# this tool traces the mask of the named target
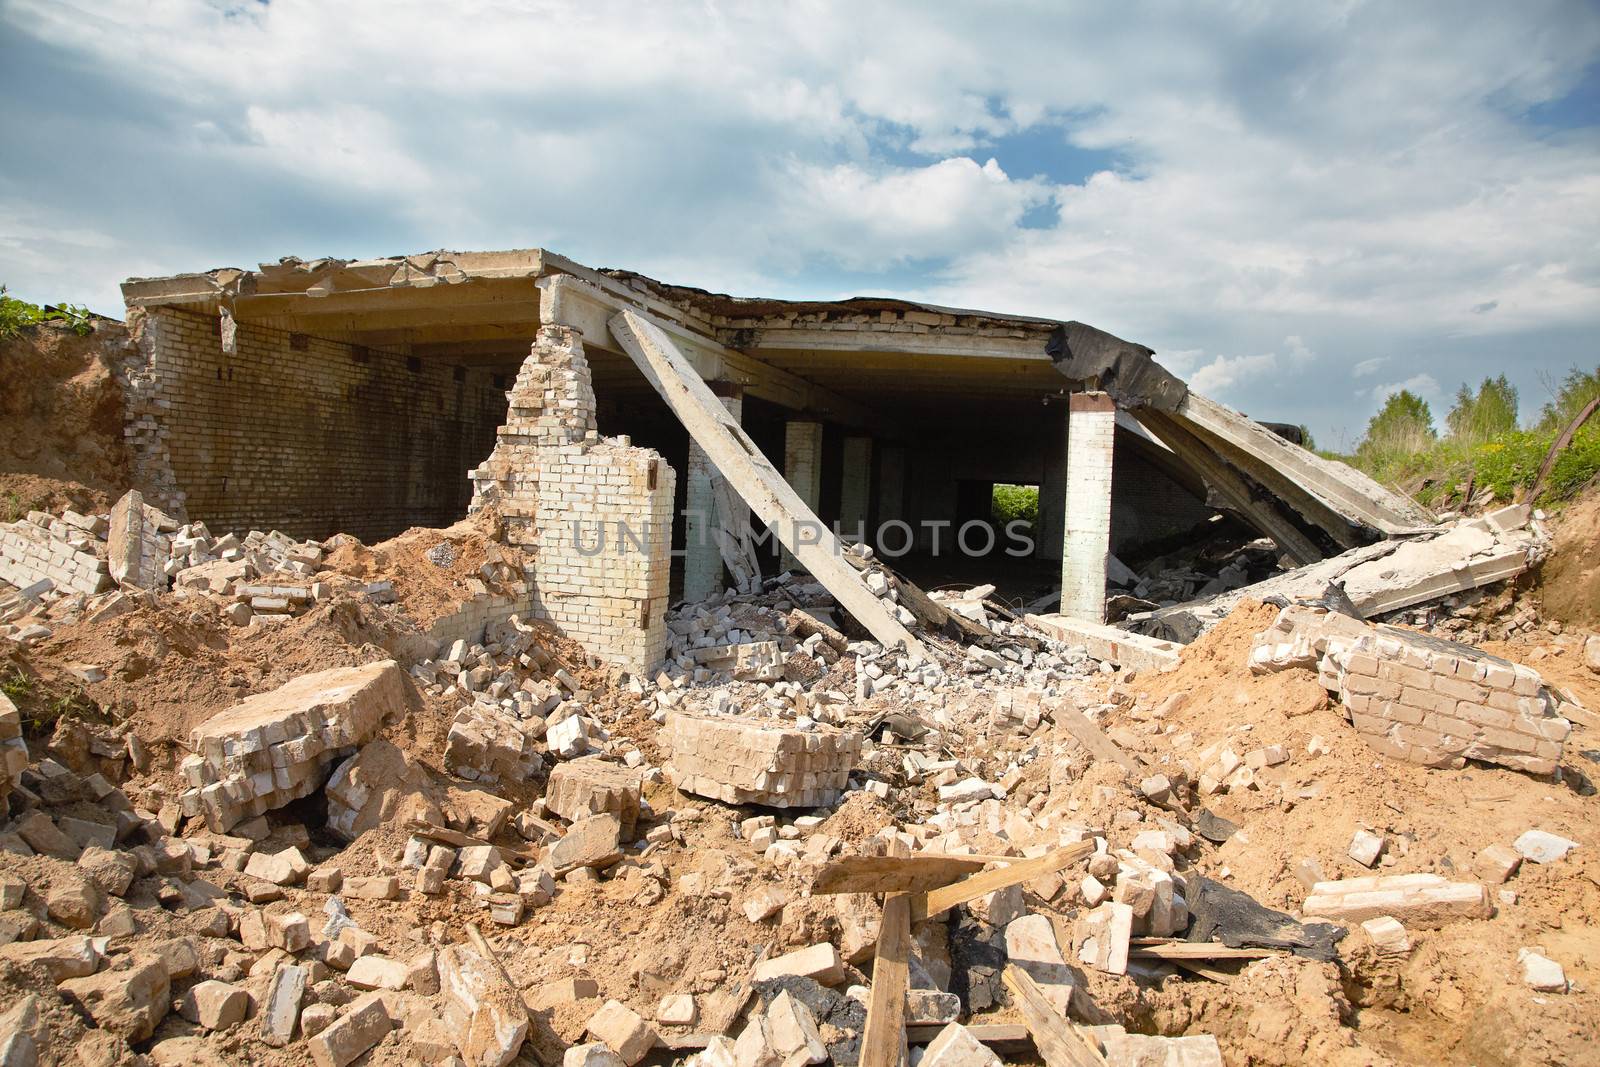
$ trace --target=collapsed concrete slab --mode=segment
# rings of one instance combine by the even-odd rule
[[[338,668],[302,676],[273,691],[254,696],[198,725],[190,734],[191,755],[179,766],[191,788],[181,796],[185,815],[205,817],[212,829],[223,833],[244,818],[258,815],[311,793],[323,784],[325,772],[340,752],[372,738],[385,717],[405,706],[405,675],[395,661],[387,660],[358,667]]]
[[[804,731],[769,721],[734,716],[705,716],[679,712],[669,715],[662,738],[673,754],[664,771],[679,789],[735,804],[757,804],[775,807],[816,807],[834,804],[847,786],[849,774],[861,752],[861,736],[851,731],[818,726]]]

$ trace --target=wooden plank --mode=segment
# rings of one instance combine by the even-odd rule
[[[975,900],[997,890],[1024,883],[1059,871],[1094,852],[1094,841],[1083,841],[1057,849],[1040,857],[1015,862],[1010,866],[977,873],[960,882],[930,891],[912,901],[913,923],[939,915],[953,907]]]
[[[1298,564],[1309,563],[1324,557],[1314,543],[1268,502],[1257,499],[1242,477],[1207,447],[1164,414],[1154,409],[1143,409],[1138,414],[1141,423],[1180,458],[1194,467],[1240,516],[1270,538]]]
[[[1401,533],[1437,524],[1433,516],[1415,502],[1380,485],[1375,480],[1343,464],[1336,465],[1281,438],[1262,425],[1199,394],[1190,392],[1179,406],[1177,414],[1258,459],[1261,463],[1280,471],[1346,515],[1387,534]]]
[[[1177,941],[1141,944],[1136,941],[1130,943],[1130,958],[1139,959],[1182,960],[1247,959],[1258,959],[1288,954],[1283,950],[1264,948],[1232,948],[1218,943],[1186,942]]]
[[[813,882],[811,892],[813,896],[846,893],[919,893],[947,885],[983,868],[987,860],[936,854],[922,854],[902,857],[886,856],[850,856],[834,861],[820,871]]]
[[[906,1049],[905,1019],[911,937],[911,896],[896,892],[885,899],[872,978],[870,996],[860,1051],[859,1067],[899,1067]]]
[[[1238,975],[1197,960],[1174,959],[1169,962],[1184,971],[1220,984],[1226,985],[1235,981]]]
[[[1016,964],[1008,964],[1002,974],[1003,982],[1011,993],[1039,1052],[1047,1067],[1105,1067],[1107,1062],[1095,1041],[1078,1027],[1053,1009],[1031,977]]]
[[[845,561],[842,543],[813,512],[732,418],[667,334],[639,311],[625,310],[610,319],[610,330],[661,394],[711,462],[743,498],[760,521],[774,529],[779,540],[871,635],[886,648],[901,647],[913,663],[926,662],[927,654],[919,640],[908,631],[870,591],[859,574]]]
[[[1109,738],[1099,727],[1073,705],[1069,697],[1061,697],[1052,709],[1052,717],[1057,725],[1061,726],[1085,747],[1096,760],[1116,763],[1122,766],[1129,774],[1138,776],[1143,774],[1143,765]]]

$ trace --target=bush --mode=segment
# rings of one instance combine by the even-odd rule
[[[1009,522],[1020,519],[1033,525],[1037,522],[1039,507],[1039,492],[1038,487],[999,483],[993,487],[992,502],[992,513],[995,524],[1002,530]]]
[[[0,284],[0,339],[6,339],[16,336],[24,329],[49,322],[62,323],[79,335],[85,335],[93,331],[93,314],[83,305],[64,304],[58,307],[41,307],[9,296],[5,287]]]

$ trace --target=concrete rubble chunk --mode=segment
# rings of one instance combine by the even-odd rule
[[[366,1053],[388,1035],[393,1026],[381,994],[368,993],[352,1001],[337,1020],[307,1042],[308,1051],[317,1067],[344,1067]]]
[[[1516,852],[1526,860],[1540,864],[1553,863],[1563,858],[1571,850],[1578,847],[1578,842],[1539,829],[1530,829],[1518,837],[1513,846]]]
[[[675,711],[669,715],[660,740],[673,753],[664,771],[678,789],[732,804],[757,804],[778,808],[827,806],[839,801],[861,752],[861,736],[851,731],[820,726],[804,731],[777,725],[773,721],[736,716],[708,716]]]
[[[54,982],[60,983],[68,979],[84,977],[94,974],[103,959],[92,938],[85,936],[70,936],[57,939],[14,942],[0,947],[0,960],[19,965],[37,964],[43,967]]]
[[[961,1024],[953,1022],[944,1027],[925,1048],[920,1067],[1000,1067],[1001,1059]]]
[[[1353,837],[1348,850],[1349,856],[1362,865],[1370,868],[1376,865],[1385,847],[1385,838],[1366,830],[1358,830]]]
[[[409,970],[404,962],[373,954],[357,958],[347,972],[346,979],[351,985],[364,990],[400,990],[407,986]]]
[[[757,982],[791,976],[810,978],[825,986],[837,985],[845,980],[846,975],[839,951],[833,944],[824,942],[763,961],[754,971],[752,981]]]
[[[1129,945],[1134,919],[1134,909],[1126,903],[1111,901],[1079,916],[1074,938],[1078,946],[1078,957],[1082,963],[1112,974],[1123,974],[1127,972]]]
[[[624,1060],[603,1042],[591,1042],[571,1046],[566,1049],[563,1055],[562,1067],[626,1067]]]
[[[547,809],[569,822],[598,814],[613,814],[619,819],[623,836],[631,838],[638,818],[642,777],[640,772],[594,755],[561,763],[551,770],[547,781],[545,799]]]
[[[655,1021],[663,1025],[682,1026],[692,1026],[699,1017],[694,997],[689,994],[671,994],[662,998],[655,1011]]]
[[[274,971],[262,1010],[263,1016],[261,1026],[263,1039],[267,1044],[277,1047],[285,1046],[293,1039],[300,1016],[301,1003],[308,983],[308,970],[304,967],[292,964],[282,964]]]
[[[1388,915],[1410,927],[1433,928],[1457,920],[1489,918],[1492,908],[1487,888],[1479,883],[1448,881],[1441,876],[1429,873],[1399,875],[1376,875],[1338,881],[1317,883],[1301,908],[1303,915],[1352,923]]]
[[[528,1033],[528,1014],[518,991],[506,983],[495,965],[465,946],[451,945],[441,951],[438,960],[441,1018],[455,1039],[458,1051],[468,1067],[504,1067],[516,1058]]]
[[[609,999],[589,1019],[586,1025],[587,1033],[613,1050],[630,1067],[639,1062],[648,1054],[656,1039],[656,1033],[643,1018],[619,1001]]]
[[[1005,926],[1005,945],[1008,958],[1032,977],[1052,1007],[1065,1016],[1069,1011],[1073,989],[1072,974],[1061,952],[1053,926],[1048,916],[1041,914],[1030,914],[1014,920]]]
[[[199,759],[186,760],[183,769],[190,787],[183,795],[184,813],[204,817],[213,831],[223,833],[241,821],[310,794],[323,785],[327,769],[341,752],[370,740],[385,717],[404,708],[406,696],[405,674],[394,660],[386,660],[357,667],[342,667],[301,676],[273,691],[253,696],[197,726],[190,734],[190,747]]]
[[[185,994],[180,1008],[183,1015],[207,1030],[227,1029],[243,1021],[248,1011],[250,1000],[249,995],[243,988],[216,980],[206,980],[193,985]]]
[[[100,1029],[109,1031],[129,1042],[138,1042],[149,1038],[170,1009],[170,981],[166,968],[158,957],[134,956],[131,967],[63,981],[57,990],[81,1008]]]
[[[1512,847],[1501,844],[1493,844],[1482,849],[1474,858],[1474,869],[1485,881],[1495,884],[1503,884],[1518,870],[1523,860],[1522,856]]]
[[[772,1000],[765,1013],[766,1032],[770,1045],[787,1065],[826,1063],[829,1057],[828,1049],[821,1039],[814,1015],[809,1007],[785,990]]]
[[[559,878],[578,868],[604,868],[617,862],[621,857],[621,823],[615,814],[601,814],[582,819],[572,824],[567,833],[550,847],[546,861],[555,877]]]
[[[1404,955],[1410,951],[1410,942],[1404,927],[1399,921],[1390,916],[1382,916],[1362,921],[1361,926],[1379,953],[1383,954]]]
[[[1536,951],[1525,948],[1518,951],[1518,959],[1523,971],[1523,981],[1533,989],[1545,992],[1567,992],[1568,984],[1564,971],[1560,964]]]

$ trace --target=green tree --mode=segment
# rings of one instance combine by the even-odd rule
[[[1517,428],[1518,392],[1504,374],[1494,378],[1485,378],[1475,393],[1467,384],[1463,383],[1457,393],[1454,404],[1447,416],[1446,423],[1451,437],[1459,443],[1474,446]]]
[[[1594,372],[1583,372],[1574,367],[1563,381],[1555,398],[1544,405],[1538,429],[1550,432],[1560,432],[1600,391],[1600,366]]]
[[[1431,446],[1436,439],[1431,411],[1427,403],[1409,390],[1401,390],[1389,396],[1381,410],[1370,420],[1364,437],[1357,449],[1357,456],[1370,466],[1381,466],[1389,461],[1418,454]]]

